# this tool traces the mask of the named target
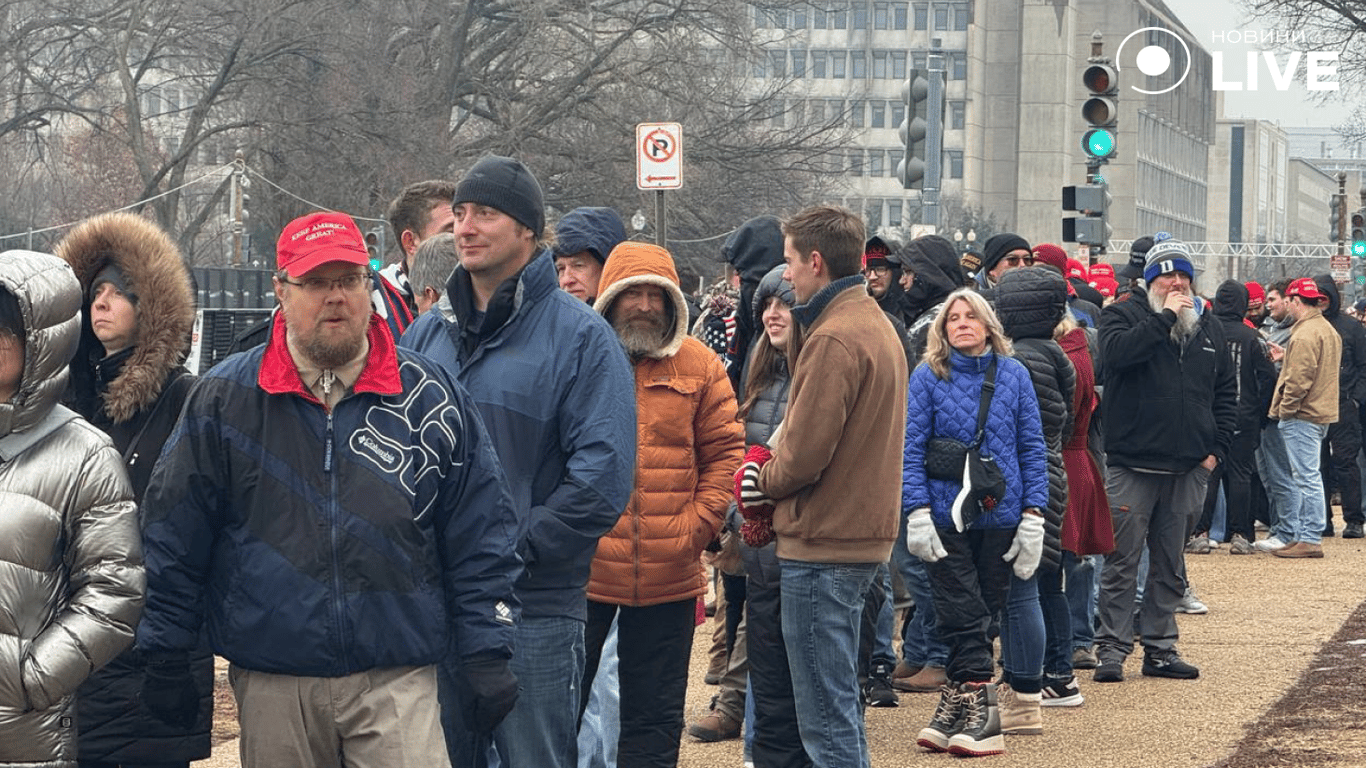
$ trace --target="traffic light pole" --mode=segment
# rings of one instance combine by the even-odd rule
[[[925,176],[922,188],[922,224],[938,229],[939,222],[939,204],[942,170],[944,83],[944,59],[939,38],[933,38],[927,58],[928,80],[927,128],[926,141]]]

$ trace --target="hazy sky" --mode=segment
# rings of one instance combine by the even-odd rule
[[[1266,71],[1262,70],[1257,91],[1225,91],[1224,108],[1226,117],[1247,117],[1274,120],[1286,127],[1314,126],[1330,127],[1345,122],[1355,106],[1335,94],[1328,104],[1319,105],[1308,99],[1309,92],[1297,81],[1286,92],[1277,91]],[[1247,52],[1252,46],[1227,42],[1227,33],[1254,30],[1275,30],[1264,22],[1245,22],[1240,8],[1231,0],[1163,0],[1166,4],[1194,34],[1202,46],[1211,53],[1222,51],[1225,64],[1225,81],[1242,82],[1245,76]],[[1224,42],[1214,40],[1214,32],[1226,33]]]

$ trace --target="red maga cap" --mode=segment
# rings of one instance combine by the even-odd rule
[[[277,268],[285,270],[291,277],[297,278],[328,262],[344,262],[362,265],[369,265],[369,253],[358,227],[350,216],[336,212],[318,212],[295,219],[285,227],[277,243]]]
[[[1302,277],[1291,282],[1287,289],[1286,296],[1298,296],[1316,301],[1326,300],[1327,296],[1322,293],[1313,279],[1309,277]]]

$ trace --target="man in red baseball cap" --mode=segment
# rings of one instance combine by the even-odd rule
[[[1291,502],[1280,513],[1271,535],[1256,544],[1258,548],[1284,558],[1323,558],[1321,539],[1326,517],[1325,499],[1320,464],[1320,447],[1330,425],[1339,419],[1339,369],[1341,353],[1341,337],[1321,314],[1328,301],[1312,278],[1304,277],[1291,282],[1286,292],[1290,314],[1295,320],[1290,339],[1286,346],[1270,412],[1284,441],[1291,471],[1286,496]]]

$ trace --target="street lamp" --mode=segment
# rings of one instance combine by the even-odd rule
[[[647,222],[646,216],[641,209],[637,209],[631,218],[630,222],[633,229],[637,234],[645,229]]]

